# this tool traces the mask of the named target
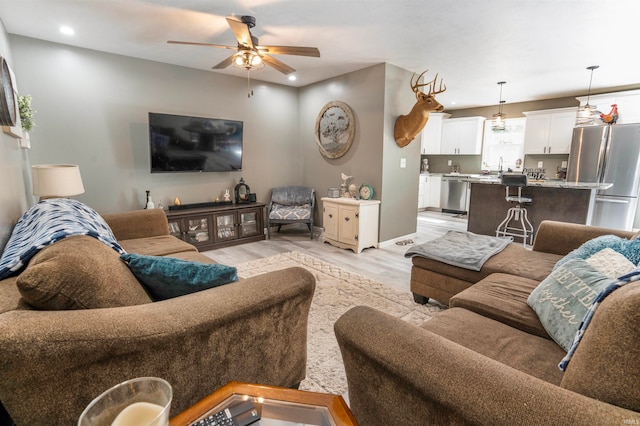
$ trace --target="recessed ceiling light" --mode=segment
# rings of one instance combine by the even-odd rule
[[[294,81],[298,78],[294,75],[291,75],[287,78],[291,81]]]
[[[75,33],[74,29],[68,26],[64,26],[60,27],[60,32],[66,35],[74,35]]]

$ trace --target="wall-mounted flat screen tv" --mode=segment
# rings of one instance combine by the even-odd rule
[[[237,171],[242,169],[243,141],[243,121],[166,114],[149,112],[149,130],[151,169],[151,173],[168,172],[214,172]]]

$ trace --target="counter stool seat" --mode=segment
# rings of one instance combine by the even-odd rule
[[[527,174],[503,174],[501,177],[501,183],[505,188],[506,194],[504,199],[508,202],[518,203],[515,206],[508,209],[506,217],[499,225],[496,230],[496,236],[501,237],[511,236],[523,239],[523,246],[532,245],[534,236],[534,229],[528,218],[527,211],[522,205],[533,202],[532,197],[522,196],[522,188],[527,186]],[[510,187],[517,187],[517,195],[511,193]]]

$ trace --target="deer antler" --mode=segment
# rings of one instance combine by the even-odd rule
[[[411,87],[414,92],[418,96],[420,87],[429,86],[429,91],[426,93],[429,95],[435,95],[446,91],[446,85],[443,84],[443,79],[440,80],[440,84],[438,90],[435,90],[435,85],[438,77],[438,73],[432,81],[425,83],[418,84],[420,78],[429,70],[427,69],[418,76],[414,84],[413,80],[415,76],[415,72],[412,76],[410,81]]]

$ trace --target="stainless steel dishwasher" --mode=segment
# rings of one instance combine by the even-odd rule
[[[441,193],[440,199],[442,212],[451,213],[466,214],[468,209],[469,187],[468,176],[459,175],[455,176],[447,175],[442,176]]]

